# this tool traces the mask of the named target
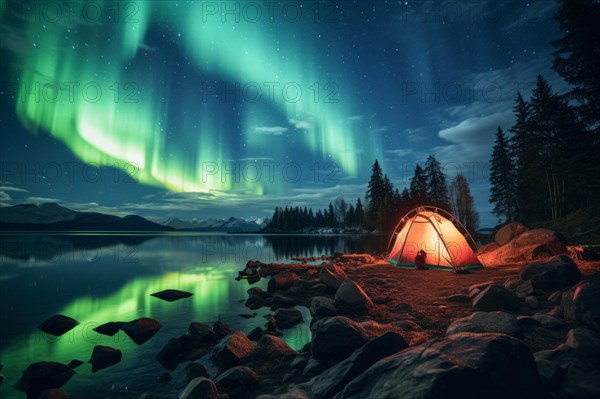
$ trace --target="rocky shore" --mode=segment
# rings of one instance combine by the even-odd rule
[[[590,398],[600,395],[600,263],[570,259],[555,236],[547,231],[513,231],[497,236],[497,242],[485,249],[489,260],[492,252],[511,254],[515,262],[461,273],[433,270],[422,271],[392,266],[381,257],[365,254],[323,256],[316,258],[300,259],[288,264],[267,264],[251,260],[239,274],[240,284],[250,284],[245,304],[250,311],[265,307],[272,311],[264,326],[248,331],[233,331],[225,324],[192,322],[184,335],[170,339],[155,357],[167,371],[161,378],[166,383],[171,377],[169,371],[185,368],[187,387],[172,395],[181,399],[206,398],[298,399],[391,398]],[[36,365],[25,372],[18,386],[28,392],[28,397],[68,397],[59,387],[72,376],[72,368],[62,365]],[[113,333],[121,329],[140,345],[161,327],[148,319],[100,327]],[[281,332],[300,323],[310,323],[312,340],[297,352],[280,338]],[[120,359],[120,354],[105,346],[94,349],[92,364],[95,368],[107,367]],[[170,290],[154,295],[170,302],[192,294]],[[63,330],[74,323],[58,319],[43,328]],[[268,278],[267,290],[251,285],[261,278]],[[304,320],[300,306],[310,309],[311,320]],[[56,380],[50,385],[47,370],[55,370]],[[204,361],[216,365],[217,373],[210,373]],[[149,392],[139,399],[159,397]]]

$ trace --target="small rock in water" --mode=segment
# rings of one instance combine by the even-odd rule
[[[239,314],[239,317],[246,318],[246,319],[253,318],[257,315],[255,314]]]
[[[180,299],[189,297],[194,294],[189,292],[179,290],[171,289],[160,291],[150,295],[156,297],[165,301],[172,302]]]
[[[203,377],[208,378],[209,376],[207,367],[201,363],[197,362],[192,362],[186,367],[186,371],[185,382],[188,383],[194,379],[198,377]]]
[[[120,362],[122,357],[122,353],[121,350],[106,346],[98,345],[93,348],[92,355],[89,361],[92,365],[92,374],[98,371],[111,366]]]
[[[125,323],[120,327],[136,344],[141,345],[147,341],[155,335],[163,326],[157,321],[153,319],[149,318],[140,318],[135,320]]]
[[[216,321],[213,325],[212,329],[216,334],[219,339],[224,337],[230,333],[232,332],[231,328],[226,324],[220,321]]]
[[[160,383],[168,383],[171,381],[172,377],[170,373],[166,372],[162,374],[161,374],[158,379]]]
[[[80,360],[76,359],[72,360],[66,365],[72,369],[74,369],[78,367],[83,364],[84,364],[84,362]]]
[[[104,324],[103,324],[93,329],[93,331],[95,331],[100,334],[111,336],[114,336],[121,328],[124,323],[125,322],[109,322]]]
[[[37,362],[29,365],[22,375],[19,381],[15,384],[15,388],[26,393],[28,398],[36,398],[40,396],[42,392],[49,388],[59,388],[67,382],[76,373],[66,365],[55,362]]]
[[[38,328],[42,331],[55,336],[60,336],[67,332],[79,324],[79,322],[69,317],[62,315],[54,315],[41,323]]]
[[[66,392],[61,389],[53,388],[44,391],[39,398],[40,399],[67,399],[70,397],[69,396]]]

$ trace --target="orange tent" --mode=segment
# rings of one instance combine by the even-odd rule
[[[388,260],[392,264],[400,266],[414,266],[417,254],[422,250],[426,253],[425,263],[428,269],[460,269],[482,267],[481,263],[475,254],[477,246],[465,227],[451,214],[441,209],[434,207],[418,207],[405,215],[398,224],[391,238],[388,247],[393,243],[392,249],[389,253]]]

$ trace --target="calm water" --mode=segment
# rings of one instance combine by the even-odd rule
[[[5,381],[0,386],[0,398],[24,398],[25,394],[12,387],[28,364],[39,361],[54,361],[67,363],[75,358],[87,362],[95,345],[107,345],[123,350],[123,361],[92,375],[89,364],[81,365],[64,388],[73,398],[136,398],[145,391],[162,392],[164,397],[175,396],[185,386],[182,364],[172,373],[173,379],[169,384],[161,384],[156,380],[165,371],[154,358],[169,338],[183,334],[191,321],[211,323],[220,319],[233,328],[248,332],[257,326],[264,326],[268,309],[258,310],[255,318],[246,319],[238,315],[252,313],[244,304],[248,283],[233,280],[249,259],[256,259],[266,262],[284,262],[295,256],[318,256],[335,252],[368,252],[385,250],[385,239],[360,236],[288,236],[172,234],[156,236],[122,235],[46,235],[0,236],[0,361],[4,366]],[[164,326],[153,338],[140,347],[121,332],[112,337],[97,334],[91,329],[108,321],[129,321],[141,317],[153,317]],[[55,314],[64,314],[79,321],[80,325],[61,337],[54,337],[37,330],[37,324]],[[310,340],[308,322],[285,331],[284,339],[297,350]],[[150,294],[165,289],[177,289],[194,292],[192,297],[169,303],[150,296]],[[266,281],[262,280],[254,286],[266,288]],[[307,321],[310,316],[307,309],[301,308]],[[211,368],[210,362],[204,358],[204,363]]]

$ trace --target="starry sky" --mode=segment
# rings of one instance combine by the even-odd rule
[[[548,43],[559,36],[558,25],[552,18],[558,5],[552,1],[349,1],[307,2],[294,0],[281,2],[146,1],[110,2],[1,2],[0,179],[0,204],[4,206],[27,202],[57,202],[72,209],[104,212],[120,215],[135,213],[155,220],[174,215],[183,219],[238,216],[270,217],[275,206],[293,205],[320,208],[340,196],[351,202],[363,197],[375,158],[398,189],[408,186],[414,167],[432,154],[441,162],[450,181],[460,172],[468,178],[483,228],[496,224],[489,202],[488,166],[497,125],[507,130],[513,123],[512,106],[518,89],[528,96],[539,73],[560,93],[568,87],[551,69],[553,47]]]

